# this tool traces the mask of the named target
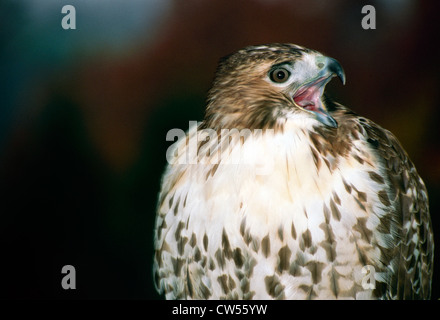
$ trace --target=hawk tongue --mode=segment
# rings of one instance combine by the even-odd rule
[[[316,81],[301,88],[297,92],[293,97],[294,102],[299,106],[305,110],[310,111],[315,114],[316,119],[325,125],[333,128],[337,128],[338,126],[337,122],[335,121],[327,111],[322,102],[321,99],[325,86],[332,77],[328,77],[326,78],[321,78]]]
[[[304,89],[298,94],[293,97],[296,104],[307,110],[317,112],[325,110],[323,106],[321,100],[321,95],[324,87],[318,84],[313,85],[309,86]]]

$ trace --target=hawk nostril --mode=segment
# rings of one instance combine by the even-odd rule
[[[321,63],[321,62],[317,64],[318,68],[322,69],[324,67],[324,63]]]

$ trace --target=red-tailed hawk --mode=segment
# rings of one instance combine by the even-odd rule
[[[414,166],[396,138],[388,131],[344,106],[322,97],[325,86],[335,75],[345,82],[344,70],[337,61],[313,50],[290,44],[272,44],[247,47],[221,60],[207,101],[206,114],[202,123],[190,129],[186,137],[178,140],[169,153],[169,164],[163,176],[156,221],[154,275],[157,288],[168,299],[423,299],[430,298],[434,245],[426,189]]]

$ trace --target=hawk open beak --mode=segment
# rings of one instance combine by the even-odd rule
[[[341,66],[337,60],[327,57],[323,57],[323,60],[317,64],[320,69],[316,77],[300,86],[293,95],[293,102],[301,109],[314,115],[315,119],[327,126],[334,128],[338,128],[338,125],[334,118],[329,114],[322,100],[322,98],[326,84],[335,76],[339,77],[342,83],[345,84],[345,74]]]

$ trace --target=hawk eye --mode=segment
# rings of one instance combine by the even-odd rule
[[[283,83],[287,81],[290,75],[290,72],[284,68],[276,68],[270,72],[269,76],[271,80],[272,81],[276,83]]]

